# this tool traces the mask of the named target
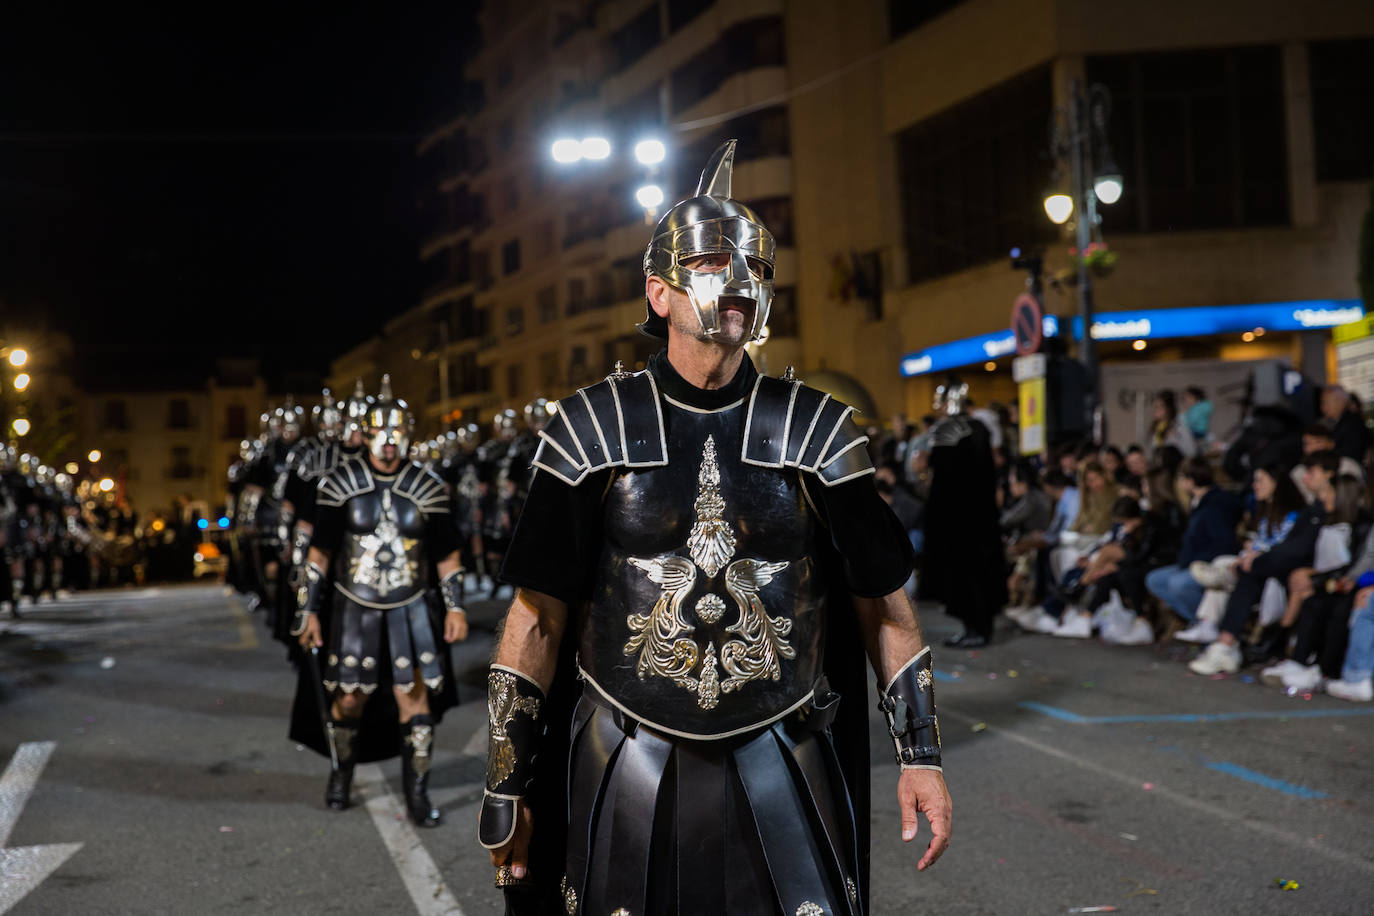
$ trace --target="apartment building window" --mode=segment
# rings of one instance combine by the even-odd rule
[[[225,431],[222,438],[242,440],[247,437],[247,427],[246,410],[245,405],[233,404],[226,407],[225,426]]]
[[[642,89],[635,95],[606,112],[608,123],[620,125],[630,129],[659,125],[662,121],[661,99],[662,83],[655,82]],[[693,7],[700,11],[704,6],[698,2],[693,2]]]
[[[656,2],[647,5],[644,10],[623,26],[610,34],[610,42],[615,70],[623,70],[639,60],[660,43],[659,8]]]
[[[171,449],[171,462],[167,476],[174,479],[188,479],[194,476],[194,468],[191,461],[191,451],[189,447],[178,446]]]
[[[951,9],[962,4],[966,0],[888,0],[890,37],[894,40],[901,36],[917,29]]]
[[[1053,239],[1054,226],[1044,217],[1042,198],[1050,179],[1051,163],[1039,153],[1046,148],[1048,123],[1052,106],[1049,68],[1039,68],[913,126],[896,136],[900,188],[910,277],[914,282],[939,276],[1001,257],[1014,245],[1030,245]]]
[[[521,265],[520,252],[520,241],[516,239],[504,244],[502,248],[502,261],[503,275],[510,275],[519,270]]]
[[[1112,146],[1128,190],[1116,204],[1102,209],[1104,231],[1161,231],[1275,225],[1287,222],[1289,214],[1280,49],[1270,46],[1097,57],[1085,60],[1088,80],[1105,84],[1113,95]]]
[[[556,350],[542,353],[539,358],[540,380],[541,389],[547,392],[558,391],[562,389],[559,376],[559,358]]]
[[[790,155],[790,128],[786,106],[776,106],[735,118],[721,126],[718,132],[710,132],[674,156],[674,175],[675,187],[683,189],[684,193],[696,186],[701,165],[718,145],[721,137],[733,137],[739,140],[736,163],[767,157]],[[1044,127],[1041,131],[1043,145]]]
[[[522,390],[522,367],[518,364],[514,364],[506,367],[506,393],[508,398],[512,400],[516,399]]]
[[[590,379],[590,371],[587,360],[587,347],[582,345],[572,347],[569,365],[569,385],[575,387],[584,386]]]
[[[720,38],[674,71],[671,76],[671,97],[674,113],[679,113],[717,90],[726,79],[740,72],[765,67],[785,65],[786,59],[782,20],[775,15],[741,22],[725,30]]]
[[[1311,43],[1309,50],[1317,180],[1322,181],[1364,180],[1374,176],[1374,38],[1357,39]]]
[[[493,280],[491,268],[491,261],[489,251],[473,251],[472,258],[472,279],[480,291],[489,288]]]
[[[523,332],[524,328],[524,311],[523,307],[517,306],[506,308],[505,317],[505,330],[506,336],[517,336]]]
[[[536,294],[536,305],[539,323],[544,324],[554,322],[558,317],[557,290],[555,286],[550,285],[543,288]]]
[[[568,280],[568,306],[567,310],[569,315],[574,315],[586,309],[588,302],[585,278],[575,277]]]
[[[130,426],[127,405],[124,400],[106,400],[104,407],[104,428],[108,430],[128,430]]]
[[[189,401],[182,399],[171,399],[169,403],[167,421],[168,429],[180,430],[189,429],[192,425]]]
[[[773,300],[770,307],[768,326],[770,338],[793,338],[799,336],[800,330],[796,304],[795,291],[793,287],[780,287],[775,289]]]
[[[775,197],[748,202],[772,233],[779,246],[789,246],[793,244],[793,209],[790,197]]]

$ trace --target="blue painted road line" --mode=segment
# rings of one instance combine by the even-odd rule
[[[1210,761],[1203,764],[1209,769],[1227,774],[1287,794],[1309,799],[1324,799],[1329,797],[1327,793],[1256,772],[1232,763],[1219,761]]]
[[[1123,716],[1085,716],[1060,708],[1036,702],[1022,701],[1017,706],[1072,724],[1137,724],[1160,723],[1200,723],[1247,720],[1327,718],[1374,715],[1374,709],[1311,709],[1284,711],[1254,711],[1227,713],[1169,714]]]

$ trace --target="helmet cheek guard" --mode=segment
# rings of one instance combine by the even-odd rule
[[[385,448],[390,445],[396,449],[396,457],[404,459],[408,457],[413,430],[414,420],[406,402],[393,396],[389,375],[383,375],[380,392],[367,415],[367,425],[370,453],[379,460],[386,461]]]

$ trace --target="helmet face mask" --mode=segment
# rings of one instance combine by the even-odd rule
[[[365,437],[367,421],[373,399],[365,393],[362,380],[358,378],[353,394],[344,402],[341,419],[342,430],[341,435],[345,443],[350,445]]]
[[[414,423],[413,418],[405,401],[393,397],[389,375],[383,375],[381,390],[367,414],[366,421],[369,450],[378,461],[388,461],[408,458]],[[390,457],[385,453],[388,445],[395,450]]]
[[[341,438],[343,425],[343,415],[339,405],[334,399],[330,390],[327,388],[323,390],[321,403],[315,406],[312,411],[312,420],[317,431],[326,441],[335,442]]]
[[[734,297],[754,303],[753,321],[748,333],[748,341],[763,340],[773,297],[776,250],[776,240],[751,208],[729,196],[736,140],[729,140],[715,151],[703,172],[695,196],[675,205],[660,220],[643,258],[645,276],[657,277],[687,295],[706,338],[720,334],[720,300]],[[667,338],[667,323],[649,306],[647,319],[640,329],[647,335]],[[726,255],[727,262],[723,269],[705,270],[686,264],[704,255]]]
[[[525,406],[523,412],[526,425],[531,431],[537,432],[543,430],[551,417],[551,412],[549,408],[549,402],[546,398],[538,397]]]

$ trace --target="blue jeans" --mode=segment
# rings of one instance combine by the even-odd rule
[[[1355,611],[1352,617],[1348,646],[1342,671],[1342,680],[1348,683],[1369,680],[1374,672],[1374,598],[1371,602]]]
[[[1196,620],[1197,610],[1204,593],[1204,588],[1191,575],[1188,569],[1170,565],[1153,570],[1146,575],[1145,582],[1147,590],[1162,601],[1184,620],[1191,623]]]

